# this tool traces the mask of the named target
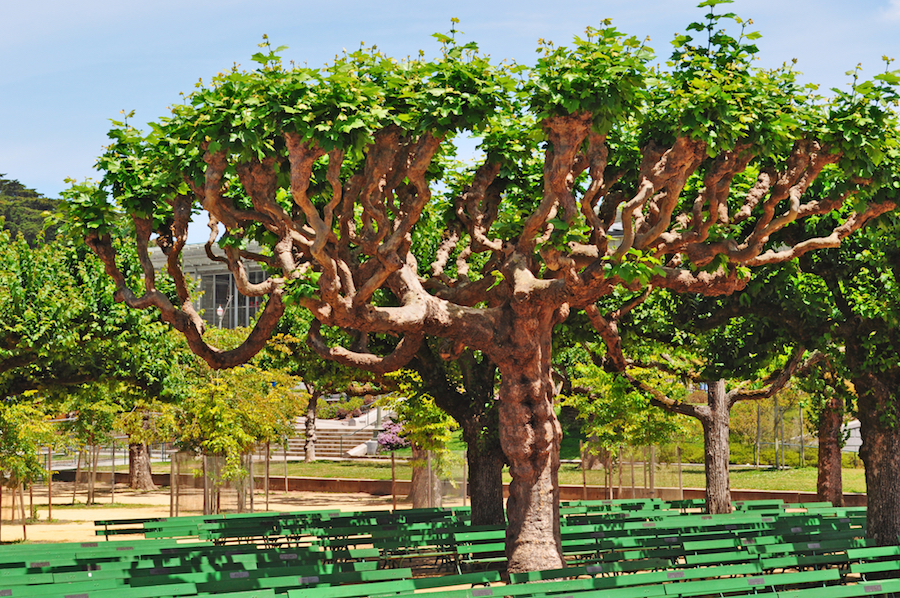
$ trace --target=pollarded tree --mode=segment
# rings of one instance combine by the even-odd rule
[[[440,58],[397,61],[371,51],[355,51],[322,70],[282,67],[275,52],[259,52],[257,71],[232,70],[201,86],[145,137],[124,124],[111,132],[113,143],[98,163],[105,176],[100,189],[77,188],[68,194],[88,240],[118,284],[117,298],[136,308],[154,307],[186,337],[191,349],[216,368],[236,366],[262,348],[284,312],[284,297],[293,297],[326,326],[400,337],[392,352],[384,355],[318,345],[331,358],[374,371],[396,370],[410,360],[426,335],[443,339],[442,356],[452,359],[467,348],[486,354],[499,370],[500,438],[512,475],[508,505],[507,557],[510,572],[563,566],[559,530],[557,477],[561,429],[554,412],[551,364],[554,325],[620,287],[654,286],[679,292],[726,294],[747,285],[751,267],[787,260],[815,249],[835,245],[870,218],[894,207],[879,194],[884,177],[880,169],[894,116],[876,102],[887,92],[880,82],[828,101],[812,98],[788,68],[765,72],[752,67],[754,34],[735,39],[715,29],[719,17],[711,13],[709,39],[695,45],[689,35],[678,36],[669,69],[649,70],[650,49],[608,25],[589,31],[569,48],[544,44],[533,68],[492,64],[472,43],[461,47],[446,35]],[[207,344],[179,263],[191,213],[198,205],[210,215],[210,246],[217,241],[242,294],[268,298],[252,332],[241,346],[227,352]],[[483,153],[461,193],[437,198],[454,135],[464,130],[481,136]],[[145,277],[140,287],[130,286],[118,270],[107,224],[119,208],[132,216]],[[858,208],[826,235],[775,244],[769,240],[792,221],[828,212],[850,200]],[[416,255],[411,249],[426,207],[441,205],[445,234],[433,254]],[[179,291],[174,300],[159,291],[146,249],[153,236],[168,257],[167,268]],[[243,260],[258,260],[272,275],[262,283],[250,283]],[[807,201],[806,190],[820,177],[831,182],[828,199]],[[611,244],[607,235],[620,212],[624,233],[621,244]],[[751,188],[733,187],[734,176],[751,171]],[[248,252],[246,240],[261,241],[264,251]],[[681,193],[691,178],[702,181],[691,193]]]
[[[500,443],[499,430],[499,407],[496,401],[497,367],[485,354],[467,350],[452,361],[441,359],[435,343],[426,341],[422,343],[415,357],[408,365],[421,376],[424,391],[433,398],[436,405],[454,419],[460,426],[463,439],[467,446],[466,457],[468,468],[468,488],[471,498],[471,525],[503,525],[506,520],[503,501],[503,482],[502,473],[506,460]]]

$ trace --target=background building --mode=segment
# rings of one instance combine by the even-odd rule
[[[192,294],[196,308],[208,325],[223,328],[232,328],[249,325],[262,304],[264,297],[247,297],[238,292],[234,278],[223,263],[212,261],[207,257],[204,244],[190,244],[185,246],[182,255],[182,265],[184,274],[192,279],[196,285]],[[243,263],[253,284],[261,282],[267,277],[257,263],[248,260]],[[158,247],[151,247],[150,257],[157,270],[165,266],[165,256]],[[214,254],[222,255],[221,249],[214,247]],[[257,251],[259,247],[250,247],[250,251]]]

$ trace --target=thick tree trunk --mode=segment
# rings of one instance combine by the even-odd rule
[[[900,439],[900,426],[892,423],[896,410],[894,401],[900,375],[886,375],[877,377],[871,374],[852,378],[858,394],[858,409],[862,442],[859,454],[865,465],[867,496],[867,536],[875,540],[878,545],[896,545],[900,534]],[[852,349],[848,342],[848,355]]]
[[[131,443],[129,446],[129,462],[130,488],[138,490],[156,490],[156,485],[152,482],[150,456],[146,444],[142,443]]]
[[[502,469],[505,462],[505,457],[497,439],[493,441],[483,437],[473,419],[463,423],[463,438],[467,445],[468,485],[471,501],[471,526],[488,525],[505,525],[506,521],[503,503],[503,490]]]
[[[724,379],[709,384],[708,395],[709,416],[700,418],[704,432],[707,511],[712,514],[730,513],[732,509],[731,501],[729,471],[729,439],[730,417],[728,401],[726,397]]]
[[[441,483],[432,470],[431,475],[426,464],[428,456],[428,451],[412,444],[412,457],[418,463],[412,468],[411,483],[411,488],[408,498],[412,503],[413,508],[442,507],[442,500]],[[431,504],[428,503],[431,497]]]
[[[818,464],[817,497],[818,501],[829,501],[835,506],[843,506],[842,470],[841,453],[841,427],[843,419],[843,400],[838,396],[832,396],[825,404],[820,415],[818,430]]]
[[[551,342],[552,322],[539,317],[530,319],[514,318],[507,332],[510,342],[503,355],[491,355],[501,371],[500,400],[500,439],[512,476],[507,504],[507,519],[506,551],[509,573],[561,568],[565,566],[560,539],[558,470],[561,427],[553,408],[554,391],[551,376]]]
[[[443,360],[439,359],[427,345],[423,345],[412,363],[426,384],[428,393],[434,397],[437,405],[457,421],[461,427],[463,439],[467,446],[468,486],[472,506],[471,521],[472,526],[487,525],[505,525],[506,519],[503,503],[502,468],[506,461],[499,439],[499,408],[495,398],[496,366],[486,355],[476,356],[469,351],[455,361],[459,366],[464,392],[459,391],[457,382],[451,380]]]
[[[317,439],[316,430],[316,411],[318,399],[321,393],[315,389],[311,394],[306,413],[305,431],[304,460],[307,464],[316,460],[315,447]]]

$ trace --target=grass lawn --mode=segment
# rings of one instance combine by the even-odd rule
[[[784,470],[764,469],[733,469],[730,473],[731,489],[773,490],[816,492],[817,470],[814,466]],[[844,468],[842,472],[844,492],[866,492],[864,470],[860,468],[854,469]],[[693,466],[683,468],[682,476],[684,488],[705,488],[705,475],[702,467]],[[660,487],[678,487],[677,467],[673,464],[658,467],[655,478],[656,485]],[[562,464],[560,472],[560,482],[566,484],[581,484],[581,471],[575,464]],[[602,471],[588,471],[588,484],[603,484]],[[630,469],[626,463],[623,473],[622,482],[624,487],[630,487],[631,483]],[[635,486],[644,487],[643,473],[639,464],[635,472]],[[618,485],[618,472],[614,476],[614,485]]]
[[[805,467],[778,471],[773,469],[733,469],[730,474],[732,489],[785,490],[816,492],[817,471],[815,467]],[[391,479],[391,465],[389,460],[381,461],[319,461],[309,464],[301,462],[288,462],[288,475],[293,477],[339,478],[350,479]],[[843,471],[844,492],[865,492],[864,469],[845,469]],[[673,465],[659,465],[655,478],[658,487],[678,487],[677,467]],[[560,483],[566,485],[582,485],[582,472],[577,464],[562,463],[559,473]],[[702,467],[690,466],[683,469],[682,476],[684,487],[705,488],[705,477]],[[586,471],[587,484],[600,486],[604,484],[603,470]],[[407,462],[398,460],[396,464],[397,479],[410,480],[411,469]],[[282,476],[284,472],[283,462],[276,459],[270,463],[271,476]],[[628,463],[623,466],[622,487],[631,487],[631,472]],[[635,487],[644,487],[644,473],[639,463],[635,470]],[[462,476],[461,456],[460,461],[453,466],[454,477],[459,481]],[[154,472],[169,473],[169,464],[154,464]],[[256,463],[257,476],[264,473],[263,463]],[[618,486],[618,472],[614,471],[614,485]],[[509,481],[508,471],[503,473],[505,481]]]

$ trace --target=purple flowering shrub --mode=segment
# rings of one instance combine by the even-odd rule
[[[404,436],[403,426],[399,422],[385,421],[383,424],[383,431],[377,435],[377,440],[380,450],[390,451],[409,446],[409,442]]]

